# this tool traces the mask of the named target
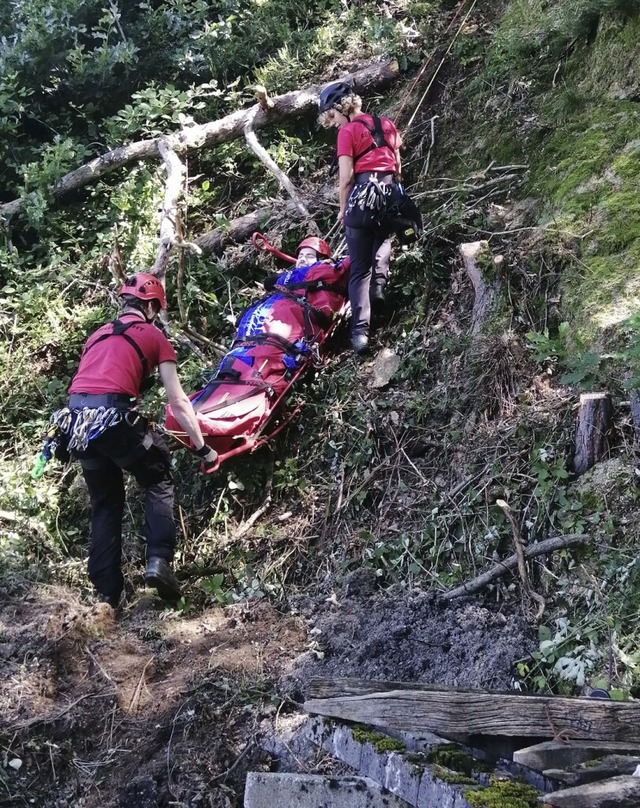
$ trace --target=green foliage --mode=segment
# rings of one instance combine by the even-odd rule
[[[555,622],[553,629],[545,625],[539,626],[539,649],[531,653],[530,659],[519,662],[517,666],[518,673],[530,690],[542,693],[556,692],[560,687],[567,696],[576,688],[581,689],[588,680],[588,675],[603,658],[596,646],[597,630],[593,627],[585,633],[579,628],[571,628],[568,618],[558,618]],[[562,682],[568,683],[571,689],[561,688]]]
[[[201,579],[198,585],[206,594],[212,596],[216,602],[224,605],[235,602],[231,591],[223,589],[224,573],[219,573],[209,577]]]
[[[172,84],[158,86],[153,82],[143,89],[132,93],[131,102],[127,104],[115,114],[106,119],[103,124],[110,145],[116,146],[135,135],[143,137],[153,137],[165,134],[194,122],[194,116],[198,111],[207,108],[206,99],[225,97],[225,92],[217,89],[215,83],[206,83],[180,90]]]
[[[567,343],[567,339],[570,329],[569,323],[565,321],[560,324],[556,335],[550,337],[549,328],[545,329],[543,333],[535,332],[529,332],[525,335],[531,347],[534,360],[541,364],[549,363],[553,366],[560,361],[565,361],[568,352]]]
[[[487,788],[477,790],[465,789],[464,796],[471,806],[475,808],[537,808],[539,804],[539,791],[533,787],[518,781],[493,779]]]

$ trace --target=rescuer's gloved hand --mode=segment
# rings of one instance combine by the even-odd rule
[[[200,470],[204,473],[211,473],[217,466],[218,454],[216,451],[204,444],[200,449],[195,450],[195,454],[202,459],[200,466]]]

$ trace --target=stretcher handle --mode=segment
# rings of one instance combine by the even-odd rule
[[[290,263],[295,264],[296,262],[296,258],[284,253],[278,249],[269,244],[265,236],[259,232],[255,232],[251,239],[254,246],[259,250],[269,252]]]

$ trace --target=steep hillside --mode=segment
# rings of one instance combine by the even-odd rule
[[[163,2],[130,6],[31,0],[0,24],[6,47],[0,58],[2,206],[19,199],[20,210],[5,224],[0,266],[1,511],[0,657],[3,661],[0,804],[56,806],[240,806],[246,768],[276,766],[259,744],[284,713],[297,710],[308,676],[321,673],[567,693],[603,685],[619,699],[638,695],[639,636],[634,389],[640,370],[637,344],[640,254],[640,20],[635,0],[524,0],[372,4],[229,2],[214,15],[206,3]],[[363,362],[350,355],[344,333],[337,333],[331,358],[293,395],[305,408],[272,445],[205,478],[185,451],[173,456],[182,537],[177,565],[186,595],[170,610],[142,589],[142,518],[132,484],[126,523],[126,604],[116,617],[95,603],[85,571],[89,502],[78,467],[49,464],[41,480],[28,476],[51,411],[61,404],[86,333],[111,314],[117,271],[152,264],[165,179],[161,163],[139,159],[61,197],[50,190],[62,176],[109,149],[222,117],[253,103],[252,85],[263,83],[272,95],[305,88],[391,56],[400,63],[400,79],[365,103],[397,119],[404,136],[407,184],[425,213],[426,235],[417,245],[395,252],[388,310],[377,326],[374,358]],[[243,307],[261,293],[261,280],[275,265],[243,240],[202,257],[176,250],[167,275],[170,314],[185,387],[198,390]],[[286,196],[240,139],[185,156],[189,180],[179,207],[186,240],[229,231],[240,216],[262,209],[263,233],[288,252],[306,231],[289,213]],[[328,177],[334,142],[309,112],[260,131],[261,142],[314,209],[316,223],[337,247],[335,180]],[[582,476],[574,474],[575,420],[580,393],[610,392],[613,424],[604,458]],[[515,551],[512,518],[528,546],[556,537],[576,541],[528,562],[526,582],[515,572],[501,575],[469,597],[442,598]],[[483,311],[459,246],[486,240],[475,266],[491,295]],[[401,360],[389,382],[376,387],[376,354],[385,347]],[[158,417],[163,395],[155,390],[144,403]]]

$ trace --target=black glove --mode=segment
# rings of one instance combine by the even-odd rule
[[[205,444],[199,449],[193,451],[197,456],[202,459],[200,466],[200,470],[204,473],[210,473],[217,468],[218,453],[214,450]]]

